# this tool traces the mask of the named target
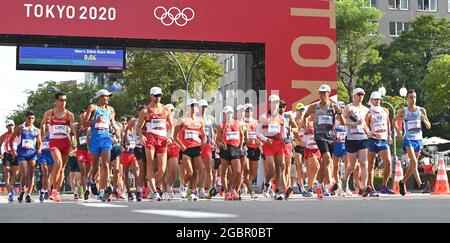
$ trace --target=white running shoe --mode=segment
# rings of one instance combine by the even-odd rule
[[[202,199],[206,197],[206,193],[204,189],[205,188],[200,188],[198,192],[198,198]]]
[[[172,199],[169,192],[164,192],[162,198],[164,199],[162,200],[169,201]]]
[[[156,192],[153,194],[152,201],[156,202],[157,201],[161,201],[162,200],[160,195],[158,195],[160,194]]]
[[[243,184],[241,188],[242,195],[243,194],[247,194],[248,193],[248,189],[246,185]]]
[[[250,193],[252,199],[257,199],[256,193],[253,191]]]
[[[174,192],[171,188],[170,190],[169,188],[168,193],[171,199],[173,199],[175,196]]]
[[[179,190],[181,198],[184,198],[182,199],[186,198],[186,194],[187,190],[186,187],[182,186],[180,186],[180,190]]]
[[[346,192],[345,190],[345,196],[350,197],[354,196],[353,195],[352,191],[349,189],[348,188]]]

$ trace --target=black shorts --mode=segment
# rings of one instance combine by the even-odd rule
[[[330,142],[322,140],[315,140],[316,143],[322,155],[328,152],[331,155],[332,152],[334,147],[334,142]]]
[[[221,149],[219,154],[221,159],[223,159],[229,161],[237,159],[240,159],[241,155],[241,153],[240,148],[235,146],[229,145],[227,145],[227,149],[225,150]]]
[[[12,155],[8,153],[4,153],[3,156],[3,166],[9,166],[7,167],[14,166],[19,166],[19,164],[17,156],[14,159]]]
[[[143,147],[135,147],[134,152],[135,156],[137,160],[142,160],[144,164],[145,163],[147,162],[146,159],[145,151]]]
[[[297,153],[301,154],[302,156],[304,153],[304,148],[302,146],[298,145],[294,147],[294,151]]]
[[[220,166],[221,163],[220,158],[215,158],[214,161],[214,170],[218,170]]]
[[[247,156],[250,161],[259,161],[259,160],[261,156],[261,150],[258,148],[248,148],[247,151]]]
[[[119,147],[117,146],[113,146],[112,150],[111,151],[110,162],[111,162],[117,159],[117,157],[119,157],[121,155],[120,146]]]
[[[345,143],[345,148],[347,153],[356,153],[360,150],[365,149],[367,149],[368,140],[366,139],[362,140],[346,140]]]
[[[69,172],[80,172],[80,167],[79,169],[78,161],[76,156],[70,156],[68,160]]]
[[[186,150],[181,153],[185,155],[186,155],[193,159],[196,158],[201,157],[201,147],[199,146],[197,147],[187,148]]]

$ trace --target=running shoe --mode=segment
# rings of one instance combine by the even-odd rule
[[[44,198],[45,200],[49,200],[49,194],[47,190],[44,194]]]
[[[44,197],[44,192],[42,191],[40,191],[39,196],[39,202],[42,203],[43,203],[45,198]]]
[[[217,188],[221,188],[222,186],[221,182],[221,178],[219,177],[217,177],[215,183],[215,187]]]
[[[89,190],[86,190],[84,193],[84,199],[85,201],[89,200],[90,193]]]
[[[133,202],[134,200],[133,194],[130,192],[128,192],[128,200],[129,202]]]
[[[30,195],[26,195],[25,200],[26,203],[31,203],[32,201],[32,200]]]
[[[278,192],[276,193],[275,194],[275,200],[284,200],[284,198],[285,198],[283,193]]]
[[[232,195],[231,197],[231,193],[227,192],[229,193],[226,193],[225,198],[226,201],[230,201],[233,200]]]
[[[156,187],[156,190],[161,197],[163,194],[162,190],[160,189],[162,188]]]
[[[316,191],[317,193],[317,198],[319,199],[323,199],[323,195],[324,197],[323,193],[323,189],[321,187],[317,187]]]
[[[18,201],[20,203],[22,203],[24,195],[24,192],[20,192],[19,194]]]
[[[372,187],[370,186],[368,186],[364,189],[366,190],[359,190],[364,192],[363,193],[362,196],[365,197],[367,197],[372,191]]]
[[[198,200],[198,196],[194,193],[192,193],[190,199],[188,200],[193,201],[197,201]]]
[[[198,196],[200,199],[205,198],[207,194],[206,193],[204,189],[205,188],[200,188],[198,192]]]
[[[258,198],[255,192],[253,191],[250,193],[251,199],[257,199]]]
[[[371,193],[370,191],[369,197],[379,197],[379,195],[377,191],[376,192],[375,188],[371,188]]]
[[[325,197],[329,197],[330,195],[330,193],[329,193],[327,188],[325,187],[323,187],[323,194]]]
[[[233,200],[240,200],[240,196],[239,195],[236,191],[235,189],[231,189],[230,193],[231,193]]]
[[[395,193],[395,192],[391,190],[391,189],[386,186],[383,186],[380,191],[382,194],[394,195]]]
[[[336,183],[332,186],[330,194],[334,196],[335,194],[336,196],[336,191],[337,191],[339,187],[337,183]]]
[[[12,203],[13,201],[14,196],[14,192],[12,191],[10,191],[8,195],[8,202]]]
[[[148,197],[148,187],[146,186],[144,186],[142,190],[142,198],[147,199]]]
[[[243,194],[247,194],[248,193],[248,189],[246,185],[243,184],[241,188],[241,190]]]
[[[111,187],[109,186],[108,186],[105,191],[104,194],[104,200],[108,202],[111,202],[111,196],[113,191]]]
[[[59,192],[56,191],[55,193],[54,200],[56,202],[61,202],[61,200]]]
[[[154,202],[159,201],[163,200],[162,199],[158,192],[155,192],[153,195],[152,200]]]
[[[305,197],[310,197],[308,195],[308,191],[304,189],[302,189],[301,192],[302,196]]]
[[[183,186],[180,186],[180,191],[179,189],[180,197],[184,199],[185,197],[186,199],[187,193],[187,188]]]
[[[79,199],[78,194],[74,194],[74,200],[78,200]]]
[[[168,191],[169,195],[171,198],[172,200],[175,196],[173,189],[169,189]]]
[[[314,196],[313,189],[312,188],[308,190],[306,196],[307,197],[313,197]]]
[[[98,199],[103,202],[105,202],[105,194],[104,190],[100,190],[99,194],[98,195]]]
[[[185,197],[189,200],[193,199],[192,198],[192,194],[193,194],[191,189],[190,188],[186,188],[186,196]]]
[[[162,198],[163,200],[167,201],[171,201],[171,198],[168,192],[164,192]]]
[[[97,187],[95,183],[91,182],[91,190],[92,194],[97,196],[98,195],[98,191]]]
[[[137,191],[135,192],[136,200],[137,202],[141,202],[142,200],[142,196],[141,191]]]
[[[400,193],[402,196],[405,196],[406,192],[406,189],[405,184],[403,180],[401,180],[397,183],[399,183],[399,187]]]
[[[354,196],[353,195],[352,191],[348,188],[347,189],[345,192],[345,196],[350,197]]]
[[[293,190],[291,187],[288,187],[286,191],[284,196],[286,199],[290,197],[291,194],[292,196]]]
[[[208,191],[208,197],[211,198],[217,195],[217,191],[215,187],[211,187]]]

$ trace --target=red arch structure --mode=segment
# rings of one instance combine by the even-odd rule
[[[125,47],[139,46],[135,43],[146,43],[144,47],[160,48],[203,49],[220,49],[224,47],[230,50],[261,45],[265,46],[265,81],[268,92],[277,90],[289,105],[300,101],[308,104],[318,99],[316,90],[322,83],[329,83],[333,89],[332,94],[336,94],[336,48],[335,13],[333,0],[282,0],[278,1],[244,0],[116,0],[103,1],[99,0],[84,1],[68,0],[0,0],[0,44],[29,43],[51,43],[72,44],[76,42],[90,42],[102,45],[117,43]]]

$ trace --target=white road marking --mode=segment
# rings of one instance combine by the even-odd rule
[[[79,203],[77,204],[89,207],[104,208],[126,208],[129,206],[121,205],[112,204],[102,203]]]
[[[132,212],[150,214],[154,214],[158,215],[176,217],[193,219],[194,218],[236,218],[237,216],[238,215],[226,214],[218,213],[202,212],[194,211],[172,210],[132,210]]]

